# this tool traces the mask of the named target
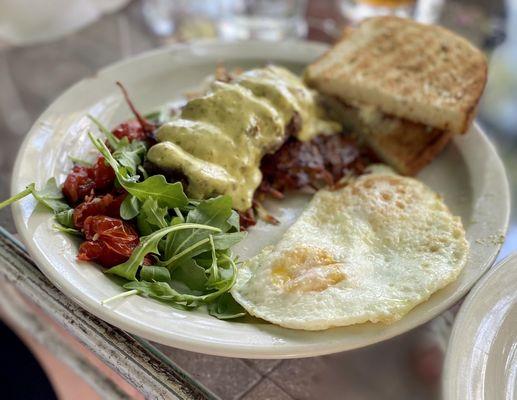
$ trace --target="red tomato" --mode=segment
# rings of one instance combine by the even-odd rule
[[[110,267],[122,263],[128,259],[134,249],[139,243],[139,238],[135,229],[130,225],[120,219],[97,215],[88,217],[84,222],[83,229],[86,239],[79,248],[78,259],[85,261],[94,261],[105,267]]]
[[[126,136],[130,141],[137,140],[145,140],[148,136],[142,127],[142,124],[138,120],[134,119],[135,120],[130,120],[122,123],[115,128],[112,132],[117,138],[121,139]]]
[[[69,174],[66,179],[63,185],[62,191],[64,195],[71,204],[74,204],[81,200],[86,196],[90,194],[94,189],[95,183],[89,176],[87,167],[76,165]]]
[[[88,167],[76,165],[69,174],[66,179],[63,186],[62,191],[64,195],[71,204],[75,204],[82,200],[93,192],[105,192],[110,190],[114,184],[115,174],[111,167],[105,163],[104,157],[100,156],[92,167]]]
[[[90,216],[101,215],[117,218],[120,218],[120,206],[126,195],[127,194],[116,195],[108,194],[106,195],[92,198],[86,197],[85,201],[80,204],[74,209],[73,216],[74,226],[77,228],[82,229],[86,218]]]
[[[100,156],[97,160],[95,164],[89,170],[89,174],[91,178],[95,183],[95,190],[98,191],[109,189],[113,186],[115,178],[115,174],[112,168],[105,161],[104,157]]]

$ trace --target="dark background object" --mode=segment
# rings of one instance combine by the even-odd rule
[[[52,400],[57,398],[47,377],[36,359],[21,340],[0,320],[0,335],[2,346],[2,362],[0,365],[0,386],[2,393],[2,399],[7,400],[15,399],[26,400]]]

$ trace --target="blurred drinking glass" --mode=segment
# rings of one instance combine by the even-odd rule
[[[307,0],[218,0],[221,6],[218,27],[218,32],[220,37],[226,40],[242,40],[249,39],[280,40],[290,38],[304,37],[307,32],[307,25],[305,19],[305,15]]]
[[[407,18],[412,17],[415,9],[416,0],[337,0],[338,5],[340,8],[343,15],[352,22],[357,22],[365,18],[376,16],[389,15],[393,15]]]
[[[225,1],[231,0],[143,0],[142,5],[142,10],[144,18],[150,29],[158,36],[182,41],[203,38],[210,38],[217,36],[216,23],[220,15],[221,4]]]

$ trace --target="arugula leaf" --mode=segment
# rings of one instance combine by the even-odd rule
[[[129,259],[123,263],[106,270],[105,273],[114,274],[129,280],[136,280],[136,274],[146,255],[150,253],[158,254],[158,243],[163,237],[172,232],[191,228],[202,229],[211,231],[220,232],[220,228],[199,224],[185,223],[163,228],[147,236],[141,237],[141,242],[133,251]]]
[[[231,264],[231,270],[224,274],[219,282],[214,286],[215,290],[201,295],[180,293],[165,282],[132,281],[125,284],[123,287],[129,290],[138,290],[139,293],[159,300],[168,302],[172,305],[194,308],[203,303],[209,304],[225,293],[229,291],[235,282],[237,273],[236,265],[231,258],[223,254],[222,256]],[[192,285],[194,282],[188,282]],[[198,270],[198,274],[202,271]]]
[[[166,266],[170,269],[175,268],[180,263],[189,258],[193,258],[201,254],[211,250],[211,245],[208,237],[191,245],[185,249],[169,258],[164,261],[159,261],[159,265]],[[242,240],[246,236],[246,232],[234,232],[230,233],[213,235],[214,246],[216,250],[224,250],[228,249]]]
[[[232,202],[230,196],[218,196],[218,197],[206,200],[200,201],[195,208],[188,213],[186,220],[189,223],[199,223],[214,226],[220,228],[222,232],[228,231],[231,227],[227,220],[232,214]],[[179,232],[175,234],[173,240],[168,241],[165,250],[165,256],[168,260],[185,249],[202,240],[208,238],[209,233],[205,231],[194,230]]]
[[[217,260],[218,262],[214,243],[212,234],[209,237],[211,248],[212,262],[210,267],[207,271],[208,279],[207,283],[207,287],[212,288],[216,288],[220,280],[220,275]]]
[[[158,266],[146,266],[141,269],[140,274],[140,278],[145,281],[149,281],[151,282],[156,281],[160,281],[165,282],[170,280],[171,278],[170,272],[167,268]]]
[[[156,230],[147,222],[145,215],[141,213],[139,213],[136,218],[137,227],[139,232],[142,236],[146,236],[151,234],[151,233]],[[168,235],[167,238],[169,237]]]
[[[188,200],[183,190],[180,182],[172,183],[168,183],[163,175],[153,175],[141,182],[137,182],[139,176],[128,176],[126,168],[120,165],[103,142],[89,133],[89,136],[92,142],[106,159],[115,172],[118,181],[125,190],[143,202],[150,197],[156,199],[159,205],[170,208],[187,206]]]
[[[1,202],[0,203],[0,209],[1,209],[25,197],[33,193],[35,184],[31,182],[24,190],[9,198]]]
[[[216,250],[225,250],[230,248],[241,241],[247,236],[247,232],[243,232],[237,231],[239,232],[235,232],[215,235],[213,238],[214,246]]]
[[[135,218],[139,214],[141,206],[139,200],[135,197],[130,194],[128,194],[124,199],[120,207],[120,214],[121,218],[125,220],[129,220]]]
[[[141,209],[141,212],[146,219],[149,224],[158,228],[164,228],[170,225],[165,218],[168,214],[167,208],[163,207],[159,207],[158,203],[154,198],[149,198],[145,200],[145,201]]]
[[[164,261],[160,261],[159,264],[163,266],[170,268],[174,267],[176,263],[177,263],[181,260],[186,260],[184,259],[192,258],[198,254],[202,254],[205,250],[203,246],[209,243],[209,239],[205,238],[191,245],[180,252],[174,255],[168,259]]]
[[[206,224],[220,228],[224,233],[232,226],[227,222],[232,213],[232,200],[230,196],[226,195],[224,196],[220,196],[206,200],[201,201],[195,209],[189,212],[187,218],[187,222]]]
[[[145,142],[138,140],[129,141],[127,137],[120,139],[118,138],[98,120],[89,114],[88,117],[106,137],[107,140],[110,146],[113,150],[113,157],[124,167],[130,175],[135,175],[138,168],[143,161],[147,148]]]
[[[138,168],[142,163],[147,149],[147,147],[143,141],[133,140],[133,141],[124,146],[120,146],[117,150],[115,150],[112,155],[123,167],[125,167],[129,175],[136,175]]]
[[[159,205],[170,208],[181,207],[187,204],[188,200],[183,191],[182,185],[180,182],[172,183],[168,183],[163,175],[154,175],[141,182],[122,181],[121,184],[128,192],[142,201],[150,197],[155,199]]]
[[[98,120],[91,115],[87,114],[88,117],[106,137],[109,144],[112,149],[116,150],[130,143],[126,136],[122,139],[119,139],[108,129]]]
[[[53,227],[56,231],[80,237],[83,237],[83,234],[78,230],[74,228],[67,227],[59,224],[54,224]]]
[[[189,302],[198,300],[198,296],[185,294],[180,293],[171,287],[168,283],[164,282],[135,281],[132,281],[127,283],[122,286],[126,289],[132,290],[136,289],[141,294],[164,301],[183,302]]]
[[[203,295],[183,294],[172,288],[168,283],[164,282],[133,281],[126,283],[123,287],[130,290],[135,289],[139,291],[140,293],[160,300],[180,303],[183,302],[188,304],[192,302],[207,303],[211,302],[221,295],[226,292],[232,287],[234,280],[228,280],[224,286],[217,290]]]
[[[34,183],[29,184],[23,191],[0,203],[0,209],[1,209],[23,198],[30,194],[40,203],[57,213],[69,210],[70,206],[64,201],[64,197],[56,182],[56,178],[50,178],[41,190],[36,190]]]
[[[206,290],[207,278],[206,274],[205,269],[197,264],[195,260],[191,258],[186,260],[175,268],[172,272],[171,275],[172,280],[179,281],[183,282],[186,286],[193,290],[203,291]]]
[[[55,213],[59,213],[67,210],[71,207],[64,201],[64,197],[61,191],[57,185],[55,178],[50,178],[45,185],[41,190],[35,190],[33,186],[32,194],[38,201],[55,212]]]
[[[234,210],[232,210],[232,212],[230,216],[227,220],[227,221],[231,228],[230,231],[240,232],[240,218],[238,213]]]
[[[219,319],[225,320],[229,319],[233,319],[245,316],[247,311],[243,308],[240,304],[236,302],[232,295],[228,291],[222,295],[215,301],[208,305],[208,310],[209,314]]]
[[[142,165],[138,165],[137,170],[141,173],[144,180],[148,178],[149,176],[147,172],[143,166]]]
[[[74,222],[73,219],[74,210],[73,209],[69,209],[60,212],[55,215],[55,218],[58,223],[63,226],[69,228],[75,228]]]

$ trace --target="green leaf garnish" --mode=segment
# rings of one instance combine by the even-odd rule
[[[125,262],[109,269],[105,271],[107,273],[117,275],[129,280],[135,280],[137,271],[142,264],[145,256],[150,253],[159,254],[158,247],[158,243],[163,237],[172,232],[191,228],[200,229],[211,231],[220,232],[219,228],[206,225],[185,223],[164,228],[154,232],[147,236],[141,237],[141,242],[133,251],[129,259]]]
[[[151,282],[156,281],[169,281],[171,278],[169,270],[167,268],[158,266],[146,266],[141,269],[140,274],[141,281],[142,280]]]
[[[73,219],[74,210],[73,209],[69,209],[60,212],[55,215],[55,218],[58,223],[63,226],[69,228],[75,228],[74,222]]]
[[[206,272],[204,268],[198,265],[194,259],[191,258],[186,260],[180,264],[172,271],[171,275],[171,279],[182,282],[189,288],[193,290],[203,291],[206,290],[207,283],[207,279]]]
[[[33,193],[35,187],[34,183],[30,183],[24,190],[9,198],[1,202],[0,203],[0,209],[4,208],[13,203]]]
[[[245,316],[246,312],[242,306],[236,302],[232,295],[228,291],[222,295],[215,301],[208,305],[208,310],[209,314],[219,319],[225,320],[229,319],[233,319]]]
[[[133,141],[124,146],[121,146],[116,150],[112,154],[115,160],[117,160],[120,165],[124,167],[129,175],[136,175],[138,170],[142,163],[147,150],[147,147],[143,141],[134,140]]]
[[[78,230],[74,228],[67,227],[60,224],[54,224],[53,227],[56,231],[79,237],[83,237],[83,234]]]
[[[124,199],[120,207],[120,214],[121,218],[126,220],[130,220],[134,218],[139,214],[141,207],[139,200],[135,197],[130,194],[128,194]]]
[[[233,227],[228,221],[232,214],[232,202],[230,196],[218,196],[216,198],[200,201],[195,208],[189,211],[185,222],[192,223],[196,223],[214,226],[220,228],[222,232],[226,232]],[[166,259],[170,259],[175,255],[187,248],[200,241],[208,238],[209,233],[205,231],[193,230],[187,231],[179,232],[172,237],[168,238],[165,248],[165,254]]]
[[[153,175],[141,182],[137,182],[139,176],[129,176],[126,168],[120,165],[118,161],[113,157],[109,150],[103,142],[89,133],[89,136],[92,142],[98,149],[115,172],[118,181],[124,189],[138,199],[143,202],[148,198],[154,198],[160,206],[171,208],[178,207],[185,207],[188,203],[188,199],[183,191],[181,183],[177,182],[172,184],[167,182],[163,175]]]
[[[41,190],[37,190],[33,189],[32,194],[38,201],[40,203],[57,213],[70,209],[70,206],[65,202],[64,197],[60,189],[57,185],[55,178],[50,178],[45,185]]]
[[[229,290],[234,284],[236,277],[236,266],[232,262],[232,273],[229,279],[226,279],[222,285],[216,290],[205,294],[199,295],[187,294],[181,293],[174,289],[166,282],[131,281],[123,286],[125,289],[132,290],[136,289],[140,293],[153,298],[168,302],[173,302],[188,305],[192,303],[210,303]]]
[[[167,208],[159,206],[157,201],[152,198],[147,198],[142,207],[141,212],[146,219],[149,224],[159,229],[169,226],[169,224],[166,219],[168,215]]]
[[[88,117],[97,127],[105,136],[109,144],[112,149],[116,150],[130,143],[127,138],[119,139],[108,129],[98,120],[94,117],[88,113]]]
[[[23,191],[0,203],[0,209],[1,209],[31,194],[41,204],[57,213],[71,209],[65,201],[61,191],[57,185],[55,178],[49,179],[41,190],[36,190],[34,183],[29,184]]]

